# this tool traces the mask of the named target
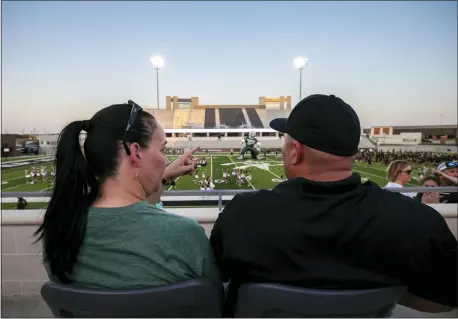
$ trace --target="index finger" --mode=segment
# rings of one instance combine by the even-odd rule
[[[183,153],[184,158],[185,157],[187,157],[191,156],[191,155],[199,150],[200,150],[200,146],[196,146],[198,147],[194,147],[194,148],[187,151]]]

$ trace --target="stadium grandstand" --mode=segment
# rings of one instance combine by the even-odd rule
[[[200,105],[198,97],[184,98],[180,98],[176,96],[166,96],[166,109],[145,109],[154,115],[163,125],[166,129],[225,129],[248,128],[268,128],[268,124],[273,118],[280,117],[287,117],[291,109],[291,96],[283,96],[276,98],[259,97],[259,104],[235,105]]]

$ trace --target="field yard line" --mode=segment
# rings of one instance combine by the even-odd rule
[[[236,168],[238,168],[237,164],[235,163],[229,155],[227,155],[227,156],[231,162],[235,165]],[[250,181],[247,180],[248,184],[255,190],[256,188],[252,185]]]
[[[174,186],[173,185],[169,187],[168,190],[172,190],[172,189]],[[175,184],[179,179],[180,177],[177,177],[175,181]]]
[[[46,188],[40,191],[41,192],[45,192],[53,189],[54,186],[52,186],[47,188]]]
[[[276,177],[280,179],[281,179],[281,177],[274,173],[269,170],[271,169],[267,170],[265,171],[267,171]]]
[[[359,175],[363,174],[372,176],[386,180],[385,179],[385,177],[369,173],[368,173],[354,169],[352,170],[361,174]],[[418,185],[407,183],[404,184],[414,187],[418,187]]]
[[[6,178],[5,180],[4,176],[2,176],[2,180],[5,181],[10,181],[23,178],[25,179],[25,176],[16,177],[14,178]]]
[[[2,188],[2,192],[12,189],[19,187],[21,187],[25,185],[27,185],[27,183],[23,183],[25,184],[22,184],[7,188],[3,189]]]

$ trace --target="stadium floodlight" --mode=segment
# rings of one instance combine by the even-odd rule
[[[159,95],[159,69],[163,68],[164,66],[164,59],[160,56],[152,56],[150,59],[151,64],[152,64],[156,71],[157,90],[157,106],[158,110],[160,108]]]
[[[302,100],[302,71],[304,67],[308,64],[308,58],[305,58],[300,56],[294,59],[294,65],[296,69],[299,69],[300,76],[299,87],[299,100]]]
[[[307,64],[308,63],[308,59],[303,57],[298,57],[294,59],[294,64],[295,68],[300,69],[304,68]]]
[[[160,69],[164,67],[164,61],[162,57],[160,56],[152,56],[150,59],[150,61],[155,69]]]

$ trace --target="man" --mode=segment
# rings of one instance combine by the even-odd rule
[[[458,163],[453,161],[445,162],[438,165],[437,169],[433,172],[439,177],[440,182],[440,186],[458,186]],[[448,203],[458,203],[458,192],[452,193],[440,193],[441,202]]]
[[[213,228],[210,240],[223,276],[223,281],[231,281],[227,303],[231,310],[235,304],[237,288],[246,282],[271,282],[311,288],[361,289],[397,285],[408,285],[409,293],[402,302],[407,306],[422,311],[439,312],[448,311],[457,305],[457,242],[441,215],[433,209],[400,194],[387,191],[368,181],[362,185],[360,175],[351,172],[360,139],[360,124],[357,114],[350,106],[335,96],[312,95],[298,103],[287,119],[275,119],[269,124],[272,128],[284,134],[283,163],[287,180],[279,184],[272,190],[264,190],[236,195],[219,216]]]

